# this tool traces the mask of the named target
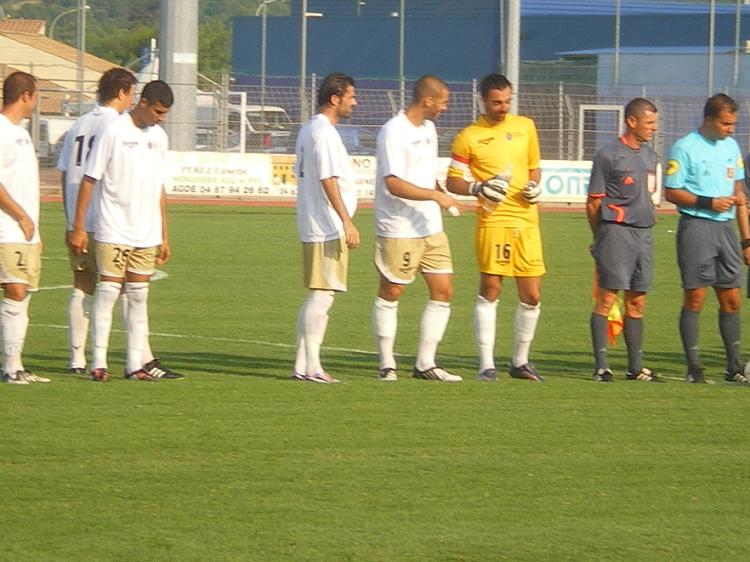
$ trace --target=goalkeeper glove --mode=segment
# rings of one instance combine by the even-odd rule
[[[533,204],[537,203],[542,191],[540,186],[534,181],[528,181],[525,185],[521,193],[528,203]]]
[[[481,196],[497,204],[499,204],[503,202],[506,196],[508,185],[509,187],[508,181],[497,176],[491,178],[482,182],[471,182],[469,188],[469,194],[476,196]]]

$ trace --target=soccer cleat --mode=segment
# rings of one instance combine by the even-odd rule
[[[613,374],[609,369],[599,368],[594,372],[593,377],[593,382],[613,382],[614,378]]]
[[[85,368],[81,367],[72,367],[69,369],[69,373],[75,375],[82,375],[86,372]]]
[[[703,368],[697,368],[699,369],[689,370],[686,376],[685,382],[690,383],[700,384],[704,384],[708,383],[704,373]]]
[[[645,368],[641,368],[641,369],[638,373],[634,374],[630,372],[625,373],[628,380],[635,380],[645,382],[665,382],[649,369]]]
[[[155,382],[159,379],[154,378],[153,376],[143,369],[138,370],[134,371],[125,375],[125,379],[131,380],[149,382]]]
[[[293,370],[290,378],[293,380],[305,381],[309,381],[310,379],[307,374],[299,372],[295,370]]]
[[[308,377],[308,380],[318,383],[329,384],[333,384],[340,383],[340,381],[324,371],[320,371]]]
[[[478,376],[477,380],[480,382],[498,382],[498,379],[496,369],[492,368],[489,368],[482,371]]]
[[[378,380],[389,382],[398,381],[398,376],[395,368],[387,367],[380,370]]]
[[[730,383],[735,384],[748,385],[749,383],[748,379],[744,375],[743,373],[739,372],[734,372],[726,371],[724,375],[724,381]]]
[[[170,370],[161,363],[158,358],[155,358],[143,366],[143,370],[156,379],[180,379],[184,378],[184,375]]]
[[[22,385],[26,385],[31,384],[27,380],[18,377],[18,373],[23,371],[19,371],[16,373],[3,373],[1,379],[3,383],[9,384]]]
[[[446,382],[460,382],[463,380],[461,376],[452,374],[441,367],[437,365],[425,370],[420,370],[414,367],[413,372],[413,377],[416,378],[426,380],[434,380]]]
[[[97,382],[109,382],[110,378],[109,372],[104,368],[96,368],[91,371],[89,375],[89,380]]]
[[[29,383],[47,383],[51,382],[51,379],[33,374],[31,371],[25,370],[18,370],[15,377],[25,380]]]
[[[511,362],[508,372],[511,377],[514,378],[524,379],[537,382],[544,382],[544,378],[537,372],[533,364],[528,362],[519,367],[514,366]]]

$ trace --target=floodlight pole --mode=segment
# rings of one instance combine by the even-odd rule
[[[300,92],[300,120],[302,124],[308,120],[307,103],[305,92],[307,67],[306,61],[307,55],[307,18],[308,0],[302,0],[301,13],[301,34],[300,57],[300,80],[299,84]]]
[[[77,45],[77,79],[78,101],[78,115],[83,115],[84,93],[85,66],[86,34],[86,11],[89,7],[86,5],[85,0],[78,0],[78,5]]]
[[[519,79],[520,73],[520,38],[521,0],[509,0],[508,7],[508,27],[507,58],[507,71],[506,76],[513,86],[514,94],[512,97],[510,111],[515,114],[518,110],[518,97],[520,89]]]
[[[710,0],[709,23],[709,34],[708,57],[707,89],[708,97],[710,97],[713,93],[714,60],[715,23],[715,0]]]
[[[264,0],[258,7],[254,15],[258,16],[262,10],[261,56],[261,90],[260,94],[261,116],[261,123],[265,124],[265,109],[266,87],[267,47],[267,5],[279,1],[277,0]]]
[[[399,25],[399,71],[400,93],[400,107],[402,110],[405,106],[405,28],[406,6],[406,0],[400,0]]]
[[[613,83],[616,88],[619,87],[620,69],[621,31],[621,0],[616,0],[615,27],[615,36],[614,59],[613,79]]]

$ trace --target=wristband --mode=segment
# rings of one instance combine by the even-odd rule
[[[741,241],[741,247],[743,250],[748,248],[749,246],[750,248],[750,238],[746,238]]]
[[[697,196],[697,200],[695,206],[695,207],[699,209],[712,210],[712,204],[713,198],[705,196]]]

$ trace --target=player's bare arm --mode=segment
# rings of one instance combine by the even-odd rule
[[[162,242],[155,260],[157,265],[161,265],[167,262],[171,258],[172,254],[171,245],[170,247],[167,219],[167,201],[166,192],[162,186],[162,190],[160,202],[160,208],[162,227]]]
[[[66,172],[61,172],[62,201],[63,207],[63,211],[67,210],[67,196],[65,186],[66,188]],[[66,227],[64,238],[64,243],[69,246],[69,233]]]
[[[736,198],[734,195],[730,197],[711,197],[697,196],[687,190],[678,188],[676,189],[666,189],[666,200],[678,206],[700,208],[717,212],[723,212],[729,210],[736,202]]]
[[[35,230],[35,226],[33,222],[23,209],[9,194],[3,185],[0,183],[0,209],[11,217],[17,222],[23,233],[26,240],[29,241],[33,238]]]
[[[447,210],[451,207],[459,207],[458,201],[453,197],[440,189],[431,190],[421,188],[396,176],[391,175],[385,177],[385,184],[391,194],[404,199],[419,201],[436,201],[440,207]]]
[[[586,202],[586,209],[588,221],[593,234],[595,234],[600,220],[600,212],[602,200],[602,197],[596,197],[589,195]]]
[[[353,249],[359,246],[360,240],[360,236],[348,212],[341,196],[339,185],[336,177],[332,177],[321,180],[322,185],[325,193],[334,210],[342,221],[344,230],[345,240],[348,248]]]
[[[88,236],[85,230],[85,219],[87,210],[90,203],[92,191],[97,181],[88,176],[84,176],[81,182],[77,199],[72,232],[69,237],[69,244],[74,253],[79,255],[87,252]]]
[[[744,180],[735,182],[735,195],[737,211],[736,217],[739,231],[744,261],[746,265],[750,265],[750,219],[748,215],[747,203],[744,186]]]

